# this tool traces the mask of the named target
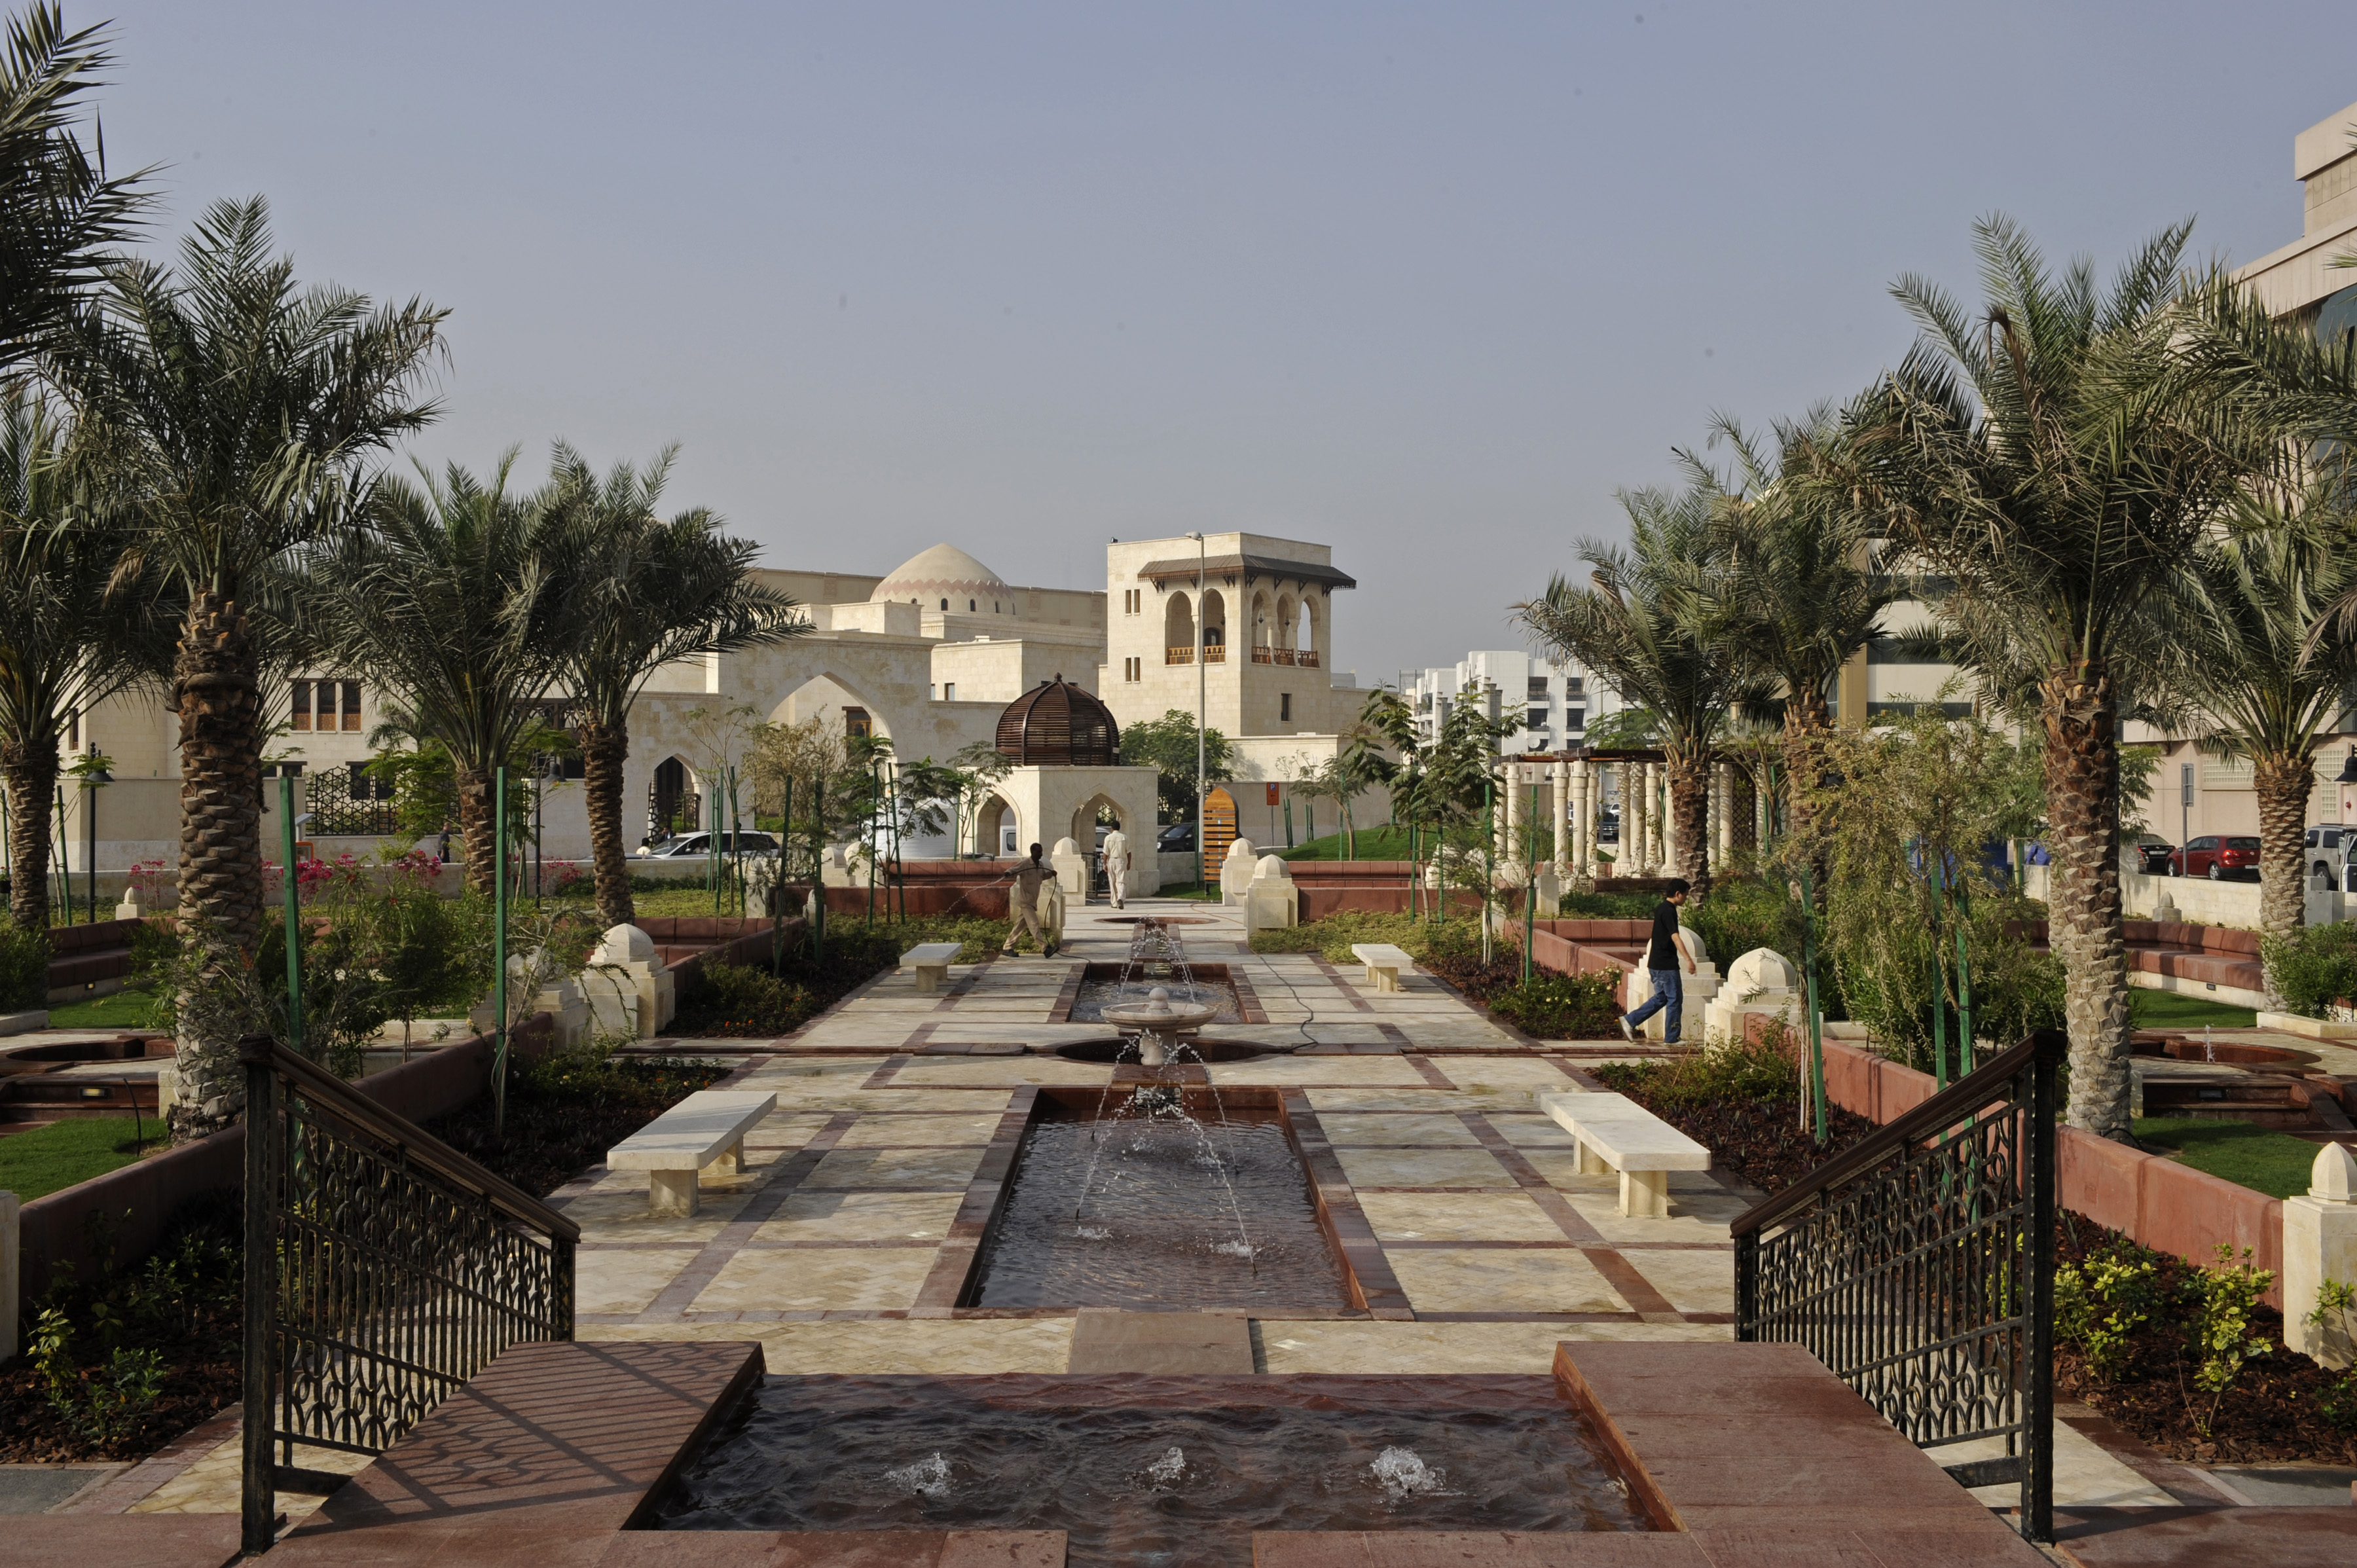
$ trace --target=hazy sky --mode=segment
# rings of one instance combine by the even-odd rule
[[[2298,236],[2293,134],[2357,99],[2357,12],[2348,5],[382,5],[123,0],[69,18],[117,17],[122,64],[102,101],[111,161],[166,163],[167,236],[217,197],[265,193],[302,274],[452,308],[446,416],[417,454],[481,467],[515,444],[533,471],[560,435],[602,464],[682,444],[672,499],[715,506],[780,564],[876,573],[946,539],[1021,584],[1102,587],[1105,539],[1240,527],[1328,542],[1361,586],[1337,613],[1338,663],[1363,679],[1518,641],[1504,607],[1571,564],[1574,539],[1616,531],[1615,488],[1666,478],[1670,446],[1698,440],[1714,409],[1757,423],[1858,388],[1910,340],[1886,285],[1910,269],[1969,289],[1973,218],[2009,210],[2058,256],[2090,252],[2105,264],[2170,219],[2198,214],[2197,246],[2247,261]]]

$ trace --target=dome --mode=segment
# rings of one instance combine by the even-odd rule
[[[1011,597],[1007,585],[992,570],[956,547],[942,542],[927,549],[891,571],[871,594],[871,602],[915,601],[927,609],[937,608],[942,598],[950,599],[952,611],[965,612],[965,600],[984,597],[995,593],[1005,598]]]
[[[1727,987],[1740,996],[1746,993],[1786,992],[1798,988],[1799,978],[1792,961],[1771,950],[1758,947],[1735,960],[1728,972]]]
[[[1118,725],[1107,707],[1093,695],[1057,675],[1009,703],[1000,715],[996,731],[996,748],[1019,765],[1115,766],[1118,762]]]

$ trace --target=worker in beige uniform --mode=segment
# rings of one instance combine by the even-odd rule
[[[1126,882],[1130,867],[1130,848],[1125,835],[1117,828],[1108,833],[1102,846],[1103,862],[1107,877],[1111,906],[1117,910],[1125,907]]]
[[[1042,887],[1054,877],[1052,870],[1042,864],[1043,846],[1036,843],[1029,846],[1028,859],[1020,865],[1013,875],[1009,897],[1010,931],[1002,953],[1013,956],[1017,940],[1027,932],[1041,943],[1043,956],[1052,956],[1057,945],[1042,928],[1039,912]]]

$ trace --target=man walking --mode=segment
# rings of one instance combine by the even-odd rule
[[[1634,1041],[1639,1028],[1658,1012],[1664,1013],[1664,1043],[1674,1045],[1680,1042],[1683,1015],[1683,972],[1693,972],[1696,968],[1680,928],[1679,911],[1690,893],[1690,885],[1685,879],[1672,879],[1663,901],[1655,908],[1645,961],[1653,993],[1640,1008],[1618,1019],[1623,1036]]]
[[[1116,826],[1106,837],[1102,846],[1103,864],[1106,873],[1111,906],[1119,910],[1125,907],[1126,883],[1130,864],[1129,843],[1122,831]]]
[[[1027,932],[1041,944],[1043,957],[1053,957],[1058,943],[1042,928],[1039,918],[1040,890],[1055,874],[1042,864],[1042,845],[1036,843],[1030,845],[1028,858],[1013,875],[1009,897],[1010,931],[1001,953],[1006,956],[1015,955],[1017,940]]]

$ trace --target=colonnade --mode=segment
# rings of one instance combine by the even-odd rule
[[[1554,757],[1536,760],[1507,759],[1504,809],[1496,815],[1496,850],[1502,880],[1520,882],[1525,819],[1552,827],[1541,832],[1538,857],[1550,862],[1566,888],[1591,884],[1603,865],[1599,854],[1610,854],[1612,875],[1657,876],[1674,874],[1678,848],[1669,812],[1667,769],[1661,761]],[[1713,865],[1727,865],[1738,848],[1738,811],[1754,818],[1762,804],[1740,787],[1734,765],[1720,761],[1712,766],[1707,787],[1706,839]],[[1619,841],[1605,845],[1597,835],[1607,805],[1617,802],[1620,811]],[[1742,837],[1754,845],[1763,838],[1755,821]]]

